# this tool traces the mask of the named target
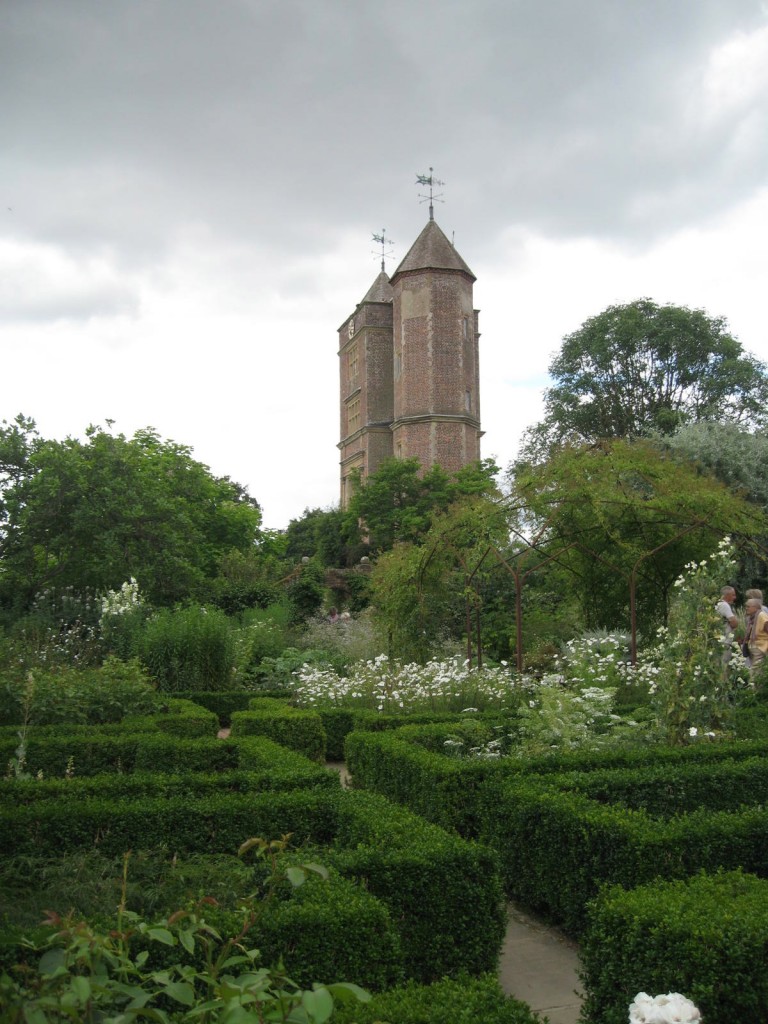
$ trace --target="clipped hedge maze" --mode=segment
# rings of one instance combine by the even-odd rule
[[[294,847],[312,847],[311,858],[332,867],[341,883],[354,886],[355,898],[335,887],[314,887],[314,902],[290,901],[299,924],[275,926],[284,953],[318,978],[314,956],[346,940],[358,950],[368,949],[366,964],[358,952],[349,979],[378,986],[403,976],[425,982],[466,971],[474,975],[495,969],[504,929],[503,897],[496,859],[489,850],[450,835],[376,794],[343,792],[335,775],[262,737],[244,737],[238,740],[186,739],[164,734],[100,733],[94,730],[29,738],[29,771],[44,770],[44,780],[5,780],[0,788],[0,851],[4,857],[59,857],[67,852],[95,848],[110,856],[143,849],[167,850],[170,855],[233,854],[248,837],[276,838],[290,832]],[[75,779],[62,778],[70,755],[75,754]],[[0,742],[0,756],[12,754],[15,742],[7,737]]]
[[[704,870],[741,868],[768,878],[768,812],[763,805],[768,785],[768,759],[754,758],[745,760],[579,773],[499,779],[487,784],[483,793],[483,839],[499,852],[506,889],[510,895],[577,935],[584,930],[587,904],[607,882],[630,887],[657,879],[680,879]]]

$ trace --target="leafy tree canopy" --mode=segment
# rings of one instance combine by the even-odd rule
[[[671,305],[660,306],[646,297],[625,305],[610,306],[564,339],[560,351],[549,367],[554,384],[545,394],[546,418],[527,434],[522,461],[536,460],[562,441],[594,441],[606,438],[634,439],[655,432],[670,434],[683,424],[705,421],[729,422],[745,426],[765,424],[768,413],[768,372],[764,364],[743,351],[741,344],[728,333],[726,321],[697,310]]]
[[[733,423],[700,422],[684,425],[673,435],[664,439],[664,444],[674,453],[700,465],[729,487],[741,493],[749,500],[761,506],[768,512],[768,435],[761,431],[748,431]]]
[[[226,478],[215,478],[206,466],[193,459],[189,448],[172,441],[163,441],[151,427],[138,431],[131,439],[91,426],[84,441],[70,436],[63,441],[41,439],[32,420],[19,417],[10,425],[4,421],[0,429],[0,605],[23,610],[37,593],[47,588],[113,589],[133,575],[144,593],[154,604],[169,604],[200,593],[216,574],[220,556],[232,549],[249,551],[258,537],[261,518],[260,508],[242,487]]]
[[[634,569],[638,575],[638,609],[647,629],[664,619],[672,584],[686,563],[707,556],[725,533],[757,534],[765,530],[765,519],[760,512],[714,478],[699,472],[694,464],[679,459],[650,442],[617,440],[578,446],[566,446],[540,466],[518,473],[514,491],[534,528],[541,531],[542,543],[563,550],[557,561],[569,569],[588,627],[626,627],[630,577]]]
[[[396,541],[419,543],[425,536],[435,515],[446,510],[452,503],[465,496],[486,494],[491,495],[498,492],[494,480],[499,467],[490,459],[467,465],[451,476],[437,464],[424,472],[417,458],[393,459],[383,461],[376,473],[362,481],[347,510],[347,528],[350,533],[361,523],[373,551],[389,550]]]
[[[285,532],[286,547],[284,552],[288,561],[297,562],[304,557],[317,558],[323,566],[338,568],[351,565],[358,561],[364,551],[355,525],[350,531],[351,525],[346,514],[338,508],[306,508],[299,519],[291,519]]]

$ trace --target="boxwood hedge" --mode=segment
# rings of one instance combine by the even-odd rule
[[[569,933],[578,934],[583,930],[587,903],[606,882],[630,886],[660,877],[671,879],[689,876],[700,869],[735,868],[740,866],[762,876],[768,876],[768,844],[764,841],[768,825],[768,812],[760,807],[713,811],[703,808],[669,818],[653,817],[645,811],[603,804],[581,793],[558,789],[558,776],[499,780],[486,786],[483,796],[483,840],[499,852],[507,893],[530,908],[562,925]]]
[[[768,882],[740,872],[725,872],[712,875],[700,874],[684,880],[655,882],[628,890],[618,886],[607,889],[591,904],[588,926],[580,945],[585,992],[584,1015],[591,1024],[626,1024],[627,1007],[639,990],[654,994],[679,991],[693,1001],[707,1024],[732,1024],[736,1021],[762,1022],[768,1019]]]
[[[27,805],[5,806],[0,813],[0,855],[56,856],[60,851],[97,846],[108,856],[145,848],[178,852],[233,852],[250,836],[273,837],[291,833],[294,846],[309,843],[328,847],[326,859],[385,903],[397,927],[409,976],[425,981],[467,970],[473,973],[495,969],[504,929],[504,908],[496,858],[489,850],[454,837],[377,795],[318,789],[279,793],[210,793],[203,795],[168,795],[115,800],[98,796],[46,799]]]

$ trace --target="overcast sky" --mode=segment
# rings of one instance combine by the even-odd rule
[[[338,502],[338,330],[379,272],[371,235],[385,227],[398,263],[428,219],[414,177],[432,167],[445,184],[434,216],[476,275],[475,304],[480,309],[483,454],[510,463],[524,429],[539,418],[549,362],[564,335],[607,306],[645,296],[722,314],[747,350],[768,361],[768,3],[757,0],[344,0],[1,0],[0,10],[0,420],[32,415],[44,437],[62,438],[109,419],[127,436],[145,425],[193,448],[196,459],[246,485],[263,507],[266,526],[283,527],[304,509]]]

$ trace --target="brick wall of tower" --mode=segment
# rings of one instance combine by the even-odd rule
[[[480,457],[478,334],[477,311],[473,309],[472,281],[461,272],[425,270],[408,272],[395,279],[393,310],[394,402],[393,442],[395,456],[418,458],[426,468],[436,462],[451,473]]]
[[[470,391],[473,416],[478,405],[478,382],[476,348],[476,312],[473,308],[471,281],[458,272],[428,271],[405,274],[396,282],[393,314],[395,372],[394,413],[396,418],[424,413],[434,414],[447,413],[462,415],[466,413],[466,392]]]
[[[393,455],[391,428],[393,401],[392,359],[392,303],[363,302],[340,329],[340,432],[341,494],[342,502],[348,501],[348,488],[344,482],[353,470],[361,469],[364,476],[374,472],[383,459]],[[350,422],[351,412],[355,419]]]

